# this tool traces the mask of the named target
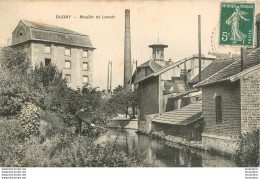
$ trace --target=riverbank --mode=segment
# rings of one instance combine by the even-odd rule
[[[97,143],[104,144],[108,142],[112,142],[116,141],[115,145],[119,147],[122,151],[123,150],[131,156],[135,156],[136,159],[147,162],[152,164],[156,163],[160,167],[237,167],[234,161],[227,157],[217,154],[213,152],[202,150],[197,148],[189,147],[184,145],[171,142],[154,136],[141,134],[135,130],[127,129],[115,129],[110,128],[106,134],[98,139]]]
[[[116,128],[131,129],[138,130],[138,121],[137,117],[136,119],[130,119],[130,117],[125,117],[125,115],[121,115],[119,114],[118,116],[108,120],[107,127],[110,128]]]
[[[167,141],[171,143],[177,143],[175,144],[185,145],[185,146],[199,149],[203,149],[204,150],[203,146],[202,145],[202,141],[190,141],[187,139],[182,137],[178,137],[169,135],[166,135],[162,132],[151,132],[150,136],[151,135],[154,138],[159,138]]]

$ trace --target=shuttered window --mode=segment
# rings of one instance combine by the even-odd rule
[[[70,56],[71,54],[71,49],[67,48],[65,48],[65,56]]]
[[[88,57],[88,52],[89,51],[85,50],[83,52],[83,57],[86,58]]]
[[[89,80],[89,77],[84,75],[83,78],[83,82],[84,84],[88,84]]]
[[[83,71],[87,71],[88,69],[88,63],[87,62],[83,62]]]
[[[65,67],[66,69],[70,69],[71,67],[71,61],[67,60],[65,60]]]

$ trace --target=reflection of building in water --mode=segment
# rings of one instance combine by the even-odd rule
[[[127,153],[130,155],[134,152],[135,152],[135,151],[138,146],[137,147],[138,142],[138,138],[134,135],[137,135],[133,132],[136,132],[133,130],[129,130],[125,132],[125,145]]]
[[[231,160],[222,156],[221,156],[210,154],[206,152],[202,152],[202,167],[224,167],[222,166],[227,167],[236,167],[235,162]]]
[[[96,144],[102,144],[111,143],[113,144],[116,140],[116,145],[121,149],[131,155],[131,156],[135,156],[137,160],[141,161],[145,161],[153,166],[155,164],[161,167],[177,167],[181,166],[188,167],[204,167],[219,166],[223,167],[230,166],[235,166],[234,162],[221,156],[215,155],[210,154],[200,150],[194,149],[184,146],[179,145],[171,142],[167,142],[160,140],[153,139],[148,136],[144,135],[137,135],[135,130],[109,130],[107,134],[97,139]]]

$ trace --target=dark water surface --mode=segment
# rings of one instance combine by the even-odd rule
[[[157,139],[153,139],[147,135],[137,134],[136,130],[128,129],[109,129],[109,131],[104,135],[98,138],[96,142],[100,144],[110,142],[115,142],[116,140],[116,145],[129,154],[135,156],[139,160],[145,161],[149,163],[155,163],[161,167],[236,167],[235,163],[231,159],[218,155],[213,154],[202,150],[190,148],[182,145],[174,144],[169,145],[170,143],[166,141]]]

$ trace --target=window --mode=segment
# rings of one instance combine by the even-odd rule
[[[215,105],[216,119],[216,123],[221,123],[222,121],[222,101],[221,96],[216,96],[215,99]]]
[[[88,69],[88,62],[83,62],[83,71],[87,71]]]
[[[148,68],[146,66],[145,71],[145,76],[149,75],[148,74]]]
[[[83,76],[83,83],[85,84],[89,82],[89,80],[88,76]]]
[[[65,78],[69,84],[71,81],[71,75],[69,74],[65,74]]]
[[[65,48],[65,54],[66,56],[70,56],[71,54],[71,49],[67,48]]]
[[[23,32],[25,31],[22,29],[20,29],[17,34],[17,37],[22,36],[25,34]]]
[[[45,61],[45,66],[47,66],[51,63],[51,59],[46,58]]]
[[[70,69],[71,67],[71,61],[67,60],[65,60],[65,67],[66,69]]]
[[[45,45],[45,48],[44,53],[48,53],[47,54],[51,53],[51,46],[47,45]]]
[[[83,57],[86,57],[84,58],[88,57],[88,52],[89,51],[85,50],[83,52]]]
[[[158,50],[156,50],[156,59],[160,59],[160,51]]]
[[[181,74],[186,74],[186,69],[181,69]]]

